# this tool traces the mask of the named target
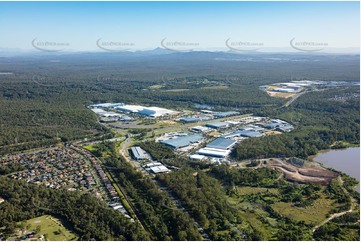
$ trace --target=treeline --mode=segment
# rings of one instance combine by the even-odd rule
[[[149,240],[148,236],[142,229],[139,224],[131,222],[120,213],[110,208],[103,202],[88,194],[82,194],[75,192],[71,192],[64,190],[57,190],[51,189],[41,186],[30,184],[23,181],[17,181],[1,176],[0,177],[0,197],[5,200],[0,206],[0,227],[11,228],[16,228],[15,223],[18,222],[47,214],[64,219],[70,224],[76,234],[78,234],[81,240]],[[10,234],[14,231],[6,231]]]

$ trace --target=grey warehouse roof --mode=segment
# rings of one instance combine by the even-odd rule
[[[231,140],[226,138],[221,137],[219,138],[218,138],[207,145],[208,149],[209,148],[225,149],[224,150],[228,149],[233,146],[236,142],[235,140]]]
[[[181,118],[180,121],[187,122],[196,122],[202,120],[199,118]]]
[[[240,136],[242,133],[242,131],[234,131],[234,132],[220,136],[224,138],[229,138],[237,136]]]
[[[148,158],[146,152],[142,149],[139,147],[131,147],[131,150],[134,156],[137,160],[141,160],[146,159]]]
[[[175,138],[167,140],[161,141],[160,143],[170,146],[175,149],[187,146],[191,144],[199,141],[204,138],[203,137],[203,136],[199,134],[191,134],[193,135],[189,135]]]
[[[209,123],[205,125],[208,127],[215,128],[219,128],[228,127],[229,125],[229,123],[223,122],[212,122],[214,123]]]
[[[240,131],[240,133],[242,136],[249,137],[261,137],[262,135],[260,132],[256,131]]]

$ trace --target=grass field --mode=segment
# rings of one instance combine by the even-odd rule
[[[239,195],[247,195],[260,193],[264,193],[268,191],[270,193],[275,194],[279,194],[279,191],[277,189],[273,188],[254,187],[241,186],[237,186],[236,189]]]
[[[304,221],[309,224],[315,225],[321,222],[327,218],[327,214],[330,212],[333,207],[333,201],[329,199],[326,199],[322,194],[321,197],[315,201],[313,205],[304,208],[293,206],[291,203],[279,202],[276,203],[271,207],[280,214],[289,217],[298,221]]]
[[[83,148],[91,152],[97,149],[93,147],[95,146],[91,145],[86,145],[84,146],[83,147]]]
[[[27,227],[27,231],[32,231],[36,230],[37,227],[40,226],[40,231],[37,235],[46,235],[47,240],[54,241],[74,240],[78,240],[78,236],[64,227],[63,222],[58,219],[48,215],[43,216],[31,219],[26,221]]]
[[[163,90],[163,92],[181,92],[188,91],[191,89],[170,89],[166,90]]]
[[[271,240],[273,236],[274,231],[275,232],[272,227],[261,221],[258,217],[256,213],[253,213],[249,211],[244,211],[246,212],[240,212],[240,214],[243,220],[247,221],[254,229],[256,229],[260,236],[261,236],[262,240]]]
[[[227,86],[222,85],[218,86],[213,86],[203,87],[200,89],[216,89],[214,90],[222,89],[226,89],[230,88]]]

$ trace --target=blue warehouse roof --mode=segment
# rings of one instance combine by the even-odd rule
[[[218,138],[207,145],[208,149],[209,148],[225,149],[224,150],[228,149],[233,146],[236,142],[235,140],[231,140],[226,138],[221,137],[219,138]]]
[[[203,139],[203,136],[199,134],[192,134],[194,135],[189,135],[166,140],[159,142],[161,143],[176,149],[179,148],[187,146],[191,144],[199,141]]]

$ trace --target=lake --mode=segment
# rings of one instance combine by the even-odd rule
[[[326,167],[335,169],[344,173],[360,181],[360,147],[353,147],[351,148],[335,150],[330,150],[323,152],[319,153],[318,155],[314,157],[314,160],[322,164]],[[361,191],[359,186],[355,189],[359,192]]]

